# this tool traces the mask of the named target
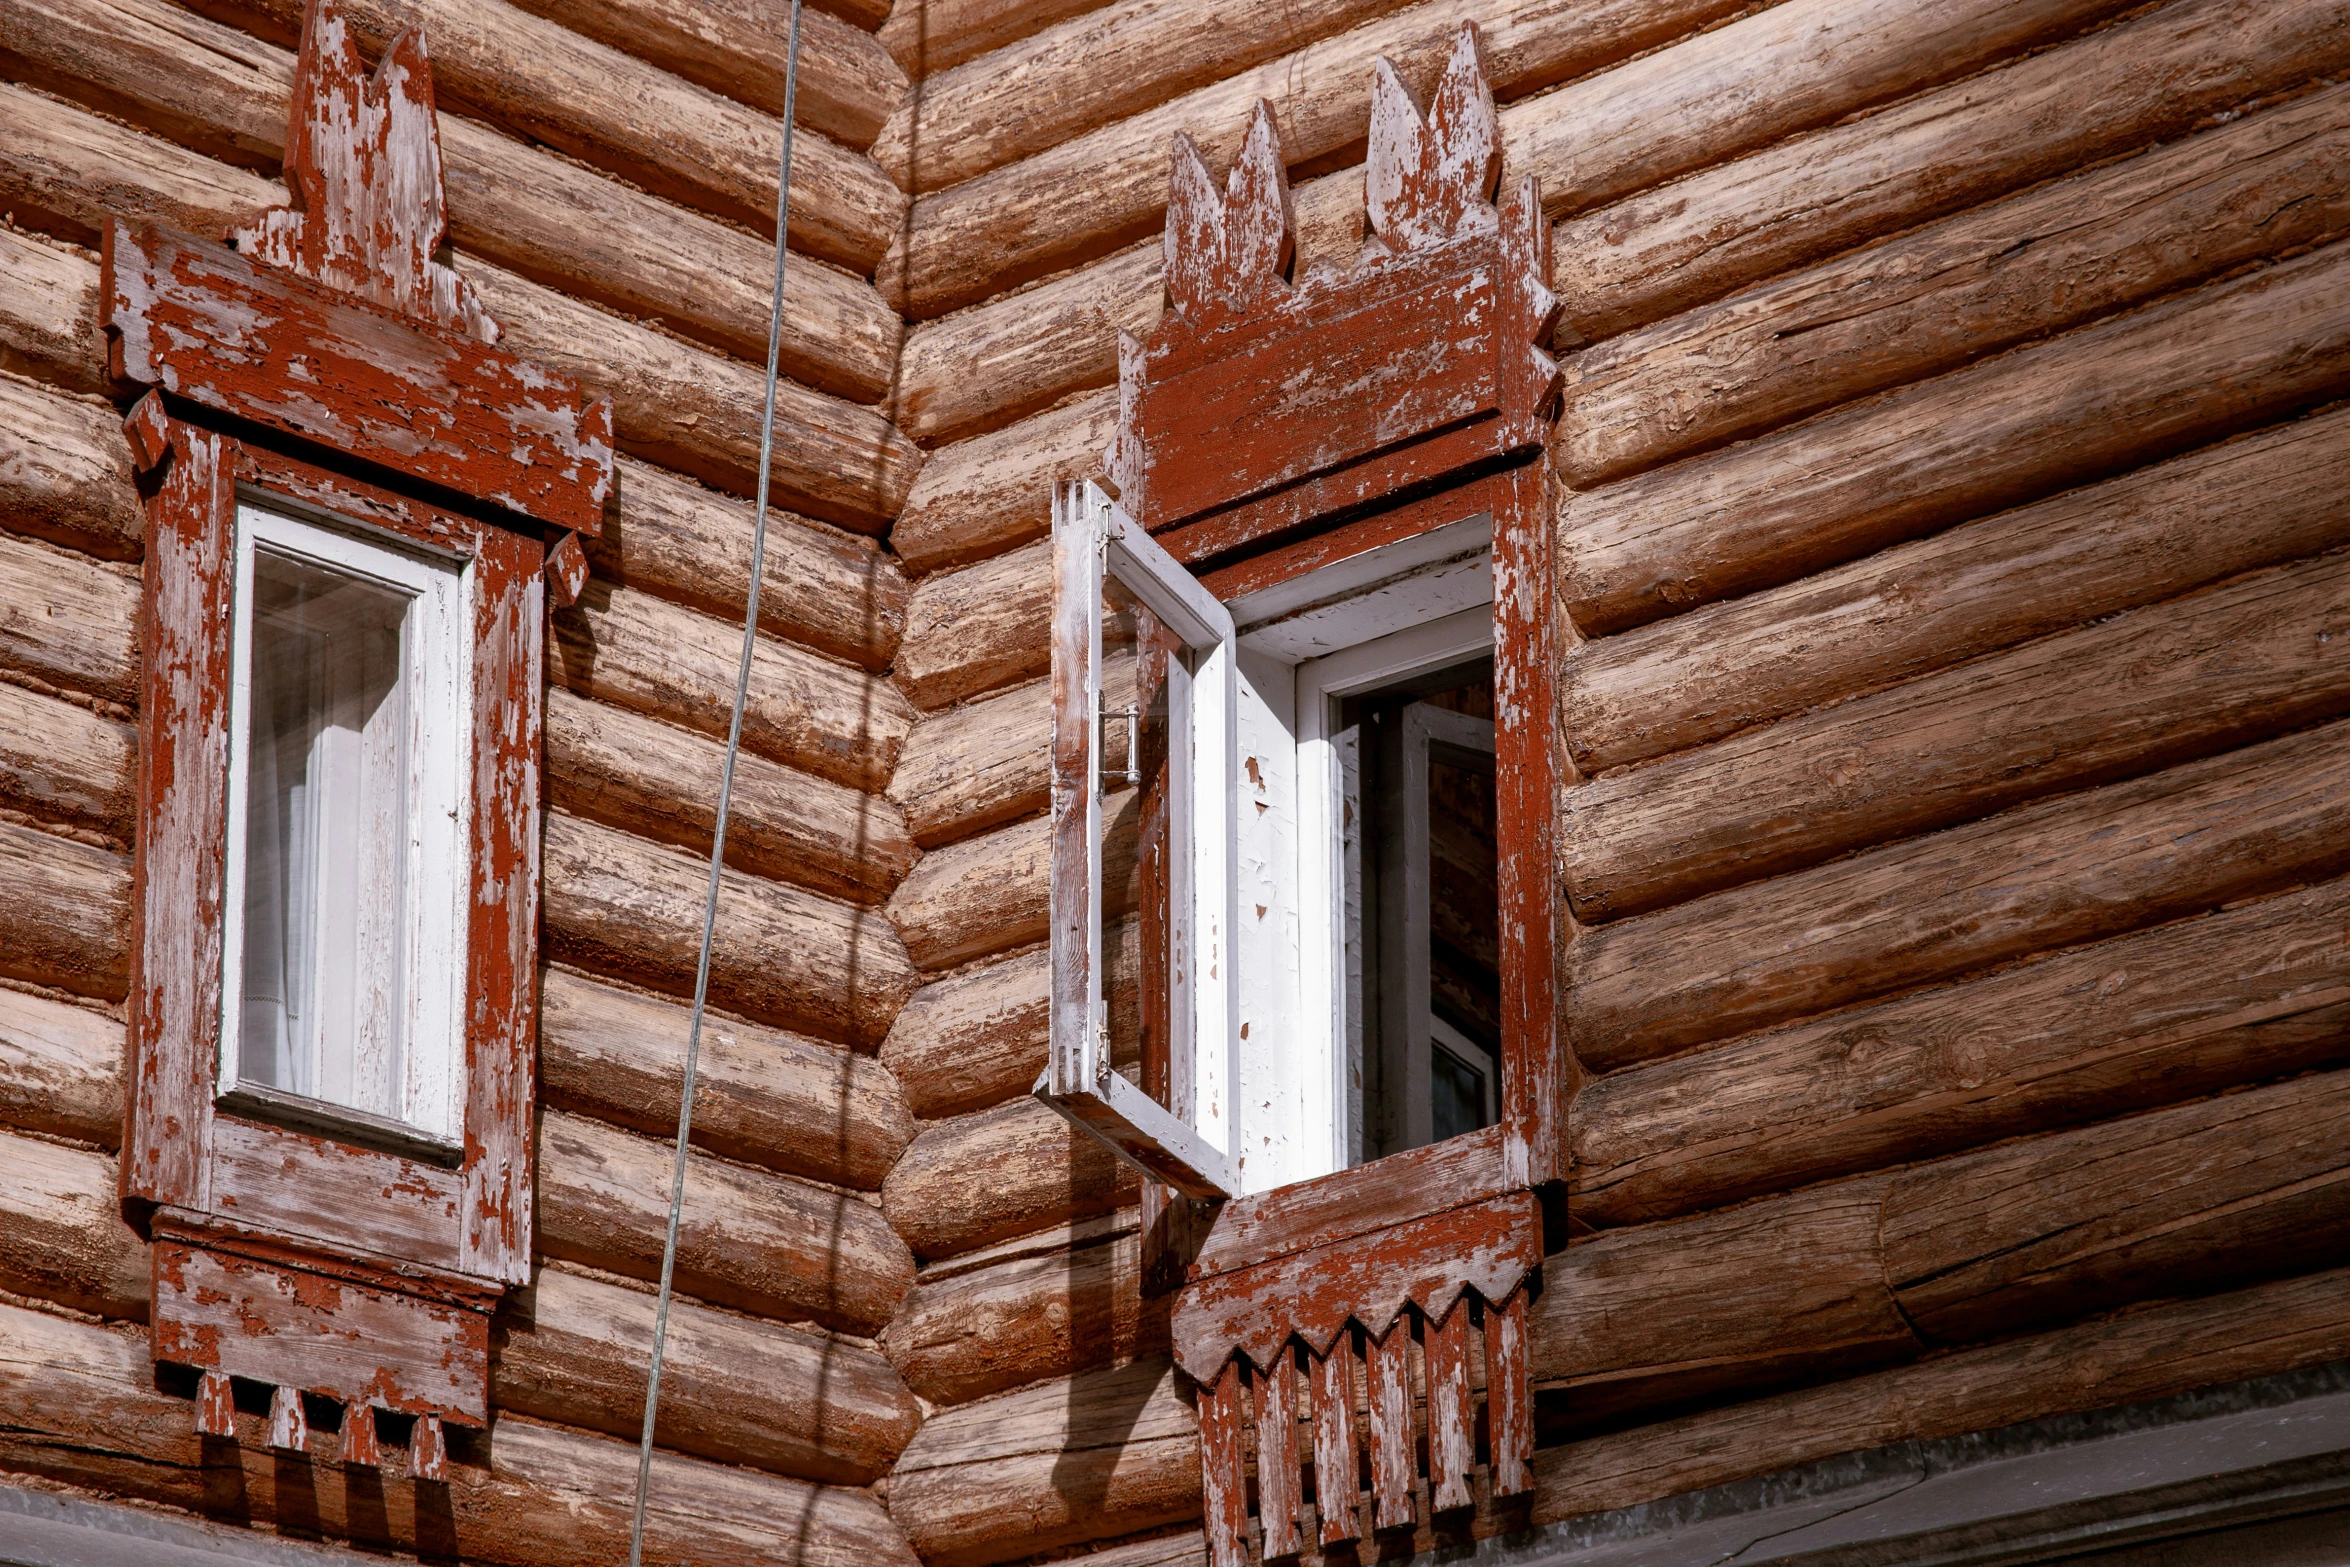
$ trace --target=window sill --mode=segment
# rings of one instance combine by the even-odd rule
[[[214,1106],[219,1111],[293,1131],[329,1137],[343,1143],[441,1167],[455,1168],[463,1162],[463,1146],[394,1119],[257,1084],[240,1084],[217,1095]]]

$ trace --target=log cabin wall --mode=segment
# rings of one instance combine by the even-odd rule
[[[1196,1425],[1139,1273],[1133,1185],[1026,1096],[1044,1050],[1046,532],[1051,480],[1094,472],[1115,420],[1116,331],[1154,321],[1169,136],[1229,159],[1258,96],[1274,101],[1297,190],[1301,263],[1354,252],[1372,59],[1424,89],[1464,17],[1484,29],[1511,177],[1541,175],[1566,313],[1561,610],[1581,635],[1564,682],[1573,1041],[1592,1080],[1572,1110],[1574,1226],[1535,1312],[1542,1522],[1907,1437],[1943,1435],[2350,1356],[2339,1064],[2350,1049],[2350,586],[2350,336],[2350,5],[2341,0],[1419,0],[831,1],[808,17],[777,454],[778,503],[722,919],[655,1477],[649,1560],[987,1563],[1072,1554],[1112,1567],[1199,1560]],[[298,0],[0,0],[0,1138],[1,1470],[40,1481],[370,1547],[520,1564],[622,1559],[702,874],[745,586],[782,58],[779,7],[740,0],[345,0],[368,49],[422,18],[435,60],[455,258],[520,351],[613,398],[623,471],[587,593],[549,647],[538,1279],[500,1324],[489,1433],[458,1445],[445,1489],[271,1454],[258,1410],[210,1442],[147,1364],[145,1256],[115,1207],[142,519],[97,333],[95,237],[109,212],[212,234],[275,204]]]

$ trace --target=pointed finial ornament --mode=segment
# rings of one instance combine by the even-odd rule
[[[1366,213],[1373,234],[1394,252],[1422,249],[1473,231],[1491,231],[1497,219],[1490,201],[1500,177],[1501,153],[1495,105],[1487,78],[1479,31],[1474,22],[1464,22],[1426,113],[1384,56],[1375,62],[1366,169]]]
[[[1223,190],[1218,191],[1200,149],[1186,133],[1175,135],[1165,236],[1165,282],[1174,310],[1199,326],[1262,306],[1288,291],[1286,273],[1295,247],[1290,195],[1278,126],[1270,102],[1260,100]]]
[[[355,40],[335,0],[309,0],[295,73],[284,168],[293,199],[289,206],[265,211],[231,237],[239,250],[255,259],[481,342],[496,343],[501,331],[464,277],[433,259],[447,229],[430,63],[422,31],[411,27],[394,41],[371,78],[364,72]]]

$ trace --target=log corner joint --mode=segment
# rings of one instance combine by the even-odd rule
[[[1492,515],[1502,917],[1503,1101],[1500,1125],[1294,1186],[1230,1200],[1209,1215],[1146,1185],[1147,1277],[1179,1285],[1172,1323],[1177,1362],[1198,1385],[1209,1561],[1228,1567],[1399,1528],[1477,1501],[1478,1434],[1469,1368],[1473,1327],[1486,1360],[1485,1494],[1500,1502],[1529,1494],[1533,1426],[1526,1343],[1527,1299],[1540,1286],[1544,1192],[1560,1180],[1560,1124],[1574,1069],[1559,1036],[1555,688],[1550,441],[1561,398],[1561,371],[1547,351],[1559,314],[1538,184],[1527,175],[1501,204],[1502,144],[1477,26],[1463,23],[1425,110],[1385,58],[1374,65],[1364,197],[1371,235],[1351,265],[1296,270],[1286,163],[1272,106],[1260,102],[1222,187],[1189,137],[1175,137],[1164,243],[1167,310],[1147,340],[1121,333],[1119,424],[1104,464],[1123,511],[1220,598],[1232,599],[1482,510]],[[1255,1529],[1251,1527],[1244,1427],[1255,1425]],[[1371,1500],[1360,1499],[1358,1434],[1366,1438]],[[1302,1481],[1309,1458],[1320,1502],[1310,1522]],[[1146,1032],[1145,1083],[1166,1079]],[[1301,1455],[1299,1424],[1310,1408],[1314,1453]],[[1427,1409],[1423,1472],[1412,1410]]]
[[[106,227],[101,298],[112,372],[132,398],[124,428],[146,501],[140,766],[122,1202],[153,1242],[152,1355],[195,1374],[197,1431],[235,1437],[234,1379],[264,1386],[271,1446],[306,1445],[305,1396],[343,1406],[339,1457],[362,1467],[381,1463],[378,1414],[406,1433],[413,1477],[447,1478],[446,1426],[487,1422],[490,1314],[508,1289],[527,1281],[532,1245],[539,777],[546,605],[576,598],[614,479],[610,408],[564,377],[508,352],[470,283],[440,259],[447,229],[430,65],[421,31],[401,35],[370,76],[334,0],[308,0],[286,146],[291,205],[262,212],[219,242],[117,218]],[[223,1081],[235,592],[242,507],[302,514],[396,552],[454,562],[470,596],[447,634],[468,648],[449,702],[464,740],[455,922],[452,1129],[426,1135],[399,1121]]]

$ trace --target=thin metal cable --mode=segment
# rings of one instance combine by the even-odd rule
[[[674,1166],[657,1298],[656,1317],[642,1427],[628,1566],[641,1567],[650,1473],[686,1175],[689,1143],[731,798],[755,649],[768,515],[770,475],[782,329],[797,78],[801,33],[801,0],[791,2],[776,219],[775,258],[765,373],[763,412],[743,644],[721,774],[674,1153]]]

